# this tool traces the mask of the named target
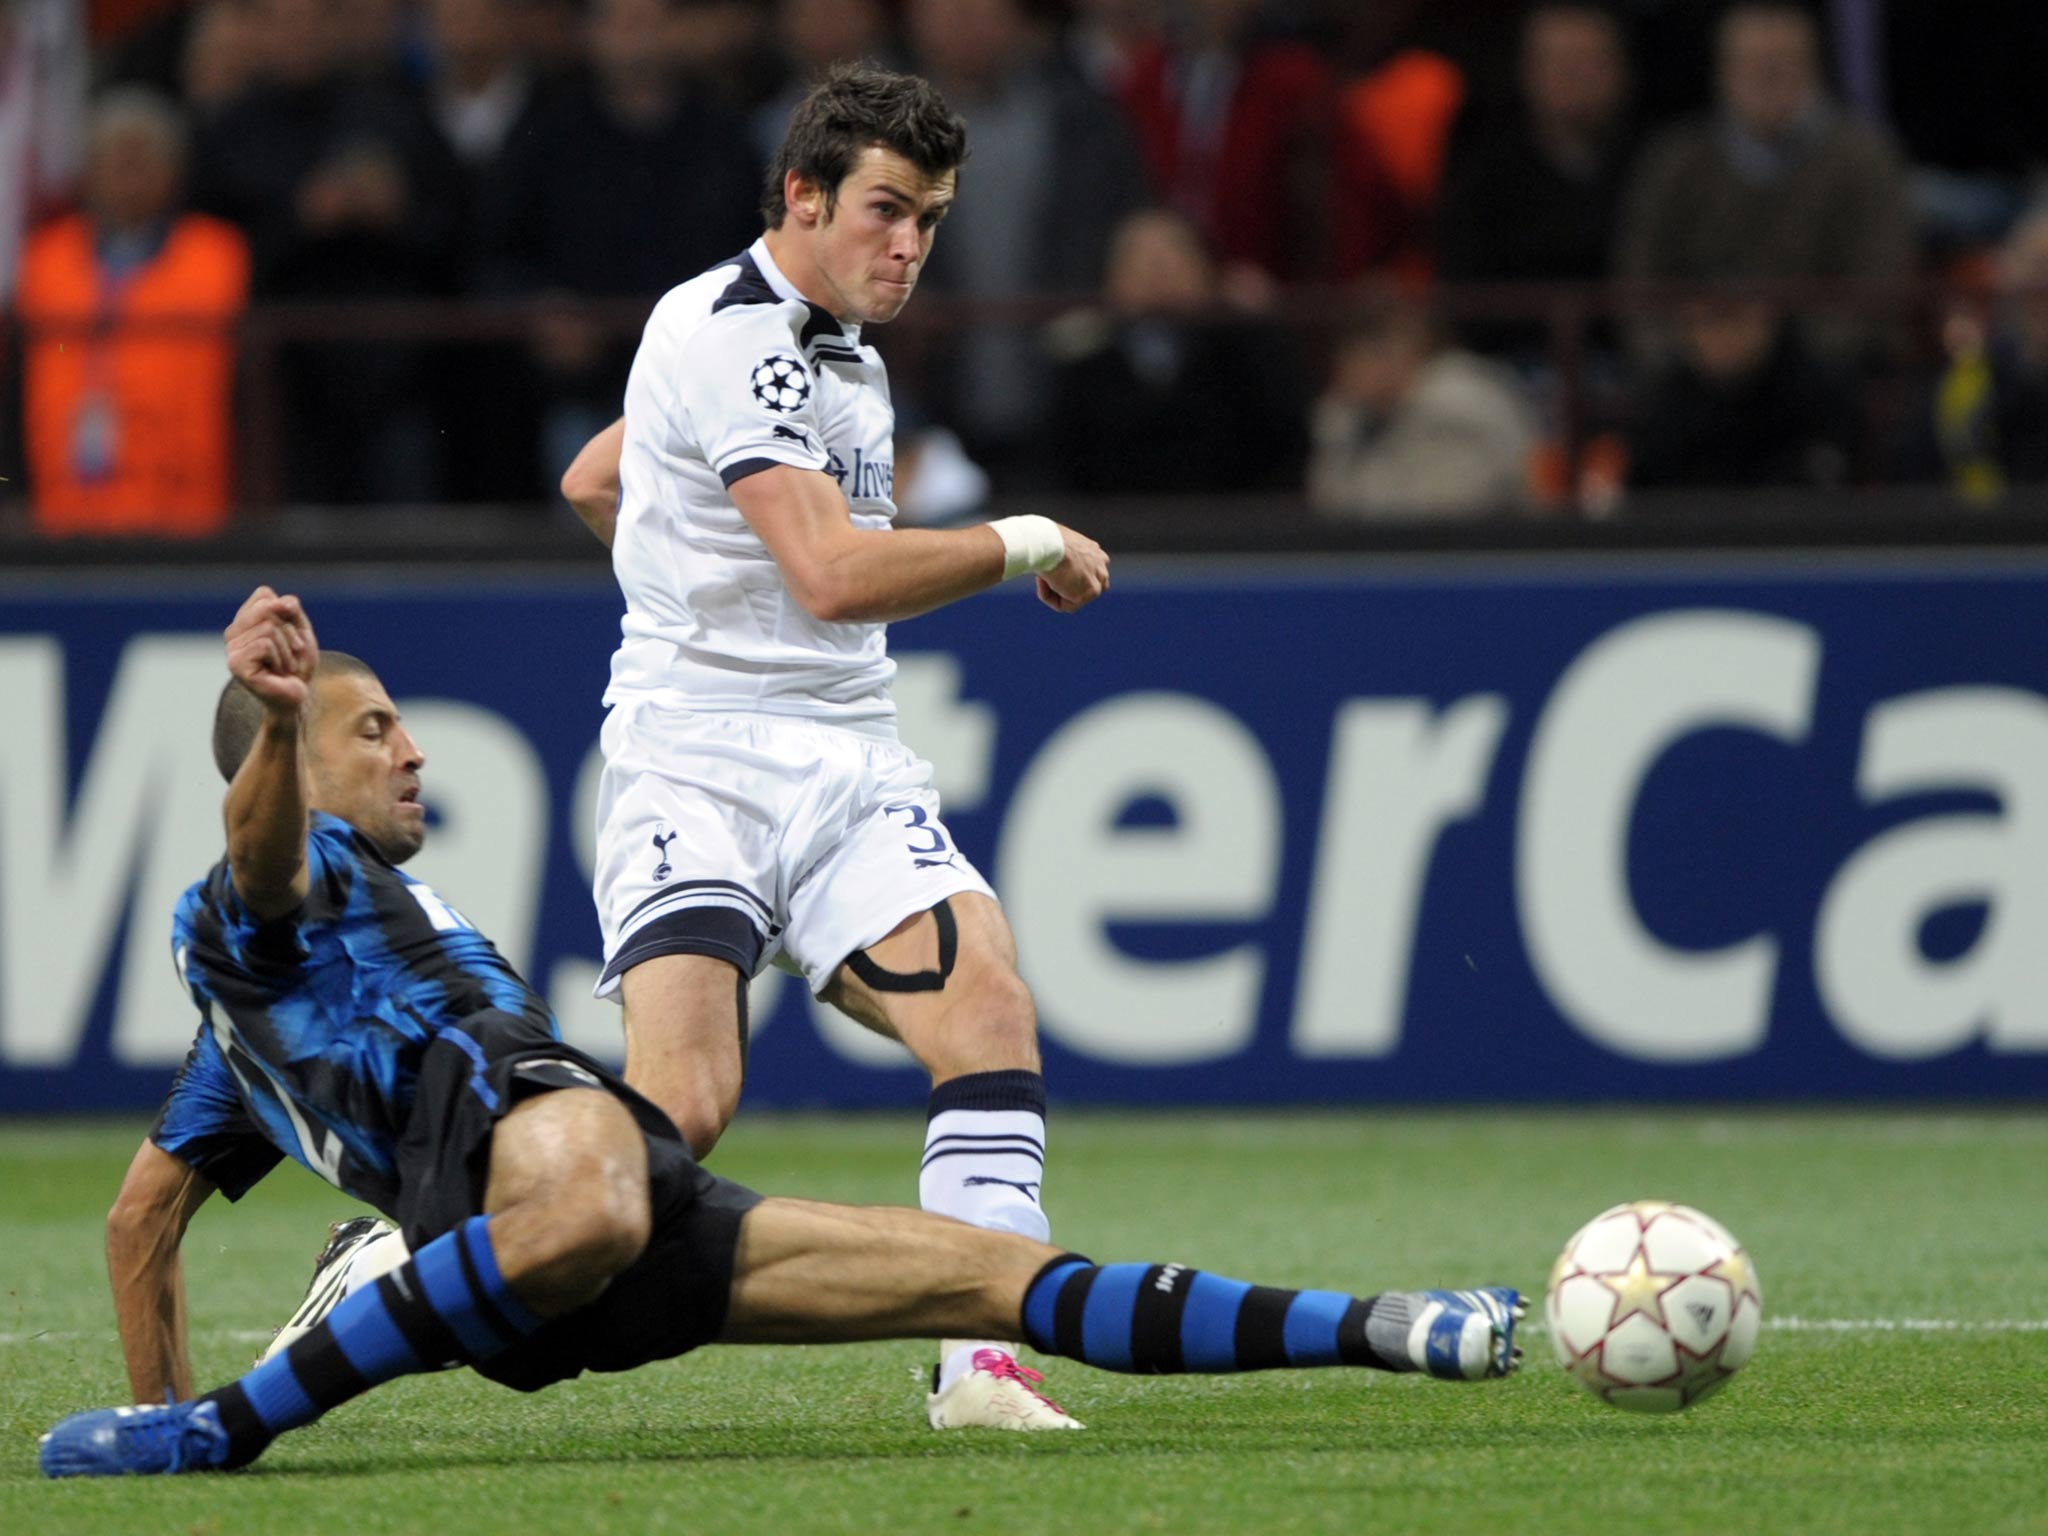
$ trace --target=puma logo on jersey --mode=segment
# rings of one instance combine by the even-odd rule
[[[811,446],[808,434],[800,429],[781,424],[777,424],[772,427],[772,436],[792,440],[807,448]]]

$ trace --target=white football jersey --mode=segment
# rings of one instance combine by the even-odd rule
[[[645,329],[627,385],[620,502],[613,548],[614,569],[628,602],[606,704],[658,693],[684,709],[797,715],[893,737],[895,716],[884,624],[820,622],[795,599],[774,559],[727,493],[729,485],[777,464],[832,474],[846,497],[854,524],[884,530],[893,523],[893,412],[883,363],[857,331],[805,299],[776,268],[763,240],[744,253],[671,290],[656,306]]]

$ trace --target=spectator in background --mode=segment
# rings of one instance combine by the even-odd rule
[[[429,0],[425,13],[432,74],[427,94],[431,121],[458,195],[452,278],[458,291],[474,294],[482,284],[485,254],[481,212],[509,141],[531,131],[541,109],[541,86],[526,51],[530,0]],[[535,382],[525,346],[516,340],[441,344],[430,351],[424,365],[441,467],[441,493],[453,501],[516,502],[536,500],[536,469],[528,454],[506,451],[507,443],[532,444],[540,431]]]
[[[492,286],[496,291],[554,297],[653,300],[676,283],[743,249],[758,234],[761,173],[742,119],[708,96],[683,70],[694,9],[671,0],[595,0],[587,21],[588,76],[564,90],[508,149],[491,194],[487,241]],[[589,322],[567,304],[537,330],[533,348],[544,398],[540,483],[554,485],[585,442],[617,417],[637,334]]]
[[[1361,209],[1367,190],[1351,187],[1338,207],[1333,73],[1323,57],[1307,44],[1274,34],[1263,25],[1261,0],[1186,0],[1170,17],[1166,34],[1135,49],[1127,64],[1124,93],[1158,200],[1188,216],[1227,267],[1244,264],[1279,282],[1329,279],[1340,269],[1338,220],[1385,212],[1382,205]]]
[[[1099,280],[1116,223],[1144,201],[1143,173],[1130,137],[1114,106],[1090,90],[1032,26],[1016,0],[912,0],[907,17],[916,66],[969,123],[974,149],[922,283],[934,291],[997,300],[1040,294],[1091,292]],[[1040,452],[1048,374],[1031,330],[1012,323],[983,326],[966,338],[942,396],[969,453],[1009,489],[1047,477]]]
[[[414,49],[406,0],[323,0],[320,23],[325,33],[325,48],[330,68],[343,75],[371,82],[385,82],[395,75],[417,78],[424,68]]]
[[[1984,504],[1999,501],[2010,486],[2048,483],[2048,207],[2022,218],[2000,252],[1998,279],[2007,297],[2003,324],[1990,331],[1976,314],[1952,314],[1943,330],[1949,361],[1936,390],[1932,414],[1935,439],[1950,483],[1965,500]]]
[[[768,0],[681,0],[675,36],[678,65],[694,84],[744,120],[751,117],[778,88],[782,76]]]
[[[9,0],[0,6],[0,307],[13,297],[24,235],[39,219],[57,210],[73,194],[84,156],[85,94],[88,64],[83,9],[75,0]]]
[[[194,202],[241,225],[252,245],[255,291],[260,298],[321,300],[425,298],[454,291],[460,207],[452,166],[440,148],[421,92],[393,69],[374,67],[367,23],[331,31],[323,0],[251,0],[263,68],[254,87],[203,122],[195,141]],[[283,489],[288,500],[317,503],[420,502],[439,498],[438,439],[431,421],[420,347],[406,342],[292,344],[281,352]]]
[[[1505,370],[1446,344],[1431,315],[1419,304],[1387,296],[1367,304],[1340,343],[1329,386],[1314,409],[1307,495],[1314,510],[1332,519],[1470,518],[1527,509],[1534,435],[1526,408]]]
[[[169,102],[133,88],[108,93],[92,110],[82,212],[44,226],[24,250],[18,308],[29,333],[24,366],[25,436],[35,522],[52,535],[206,535],[223,527],[232,499],[231,395],[235,362],[234,324],[248,300],[249,256],[244,238],[228,224],[179,210],[185,145],[184,125]]]
[[[1853,396],[1846,381],[1811,357],[1799,332],[1770,304],[1750,299],[1693,300],[1681,309],[1674,352],[1649,394],[1647,404],[1629,436],[1630,483],[1641,488],[1795,486],[1830,489],[1846,482],[1855,434]]]
[[[176,52],[175,85],[188,112],[200,123],[207,122],[247,95],[259,83],[264,65],[260,24],[250,0],[206,0],[188,11],[175,13],[185,24]]]
[[[536,102],[537,79],[523,48],[522,11],[527,0],[428,0],[426,14],[432,74],[429,98],[432,119],[447,150],[464,173],[466,201],[473,201],[480,189],[479,182],[494,169],[507,142],[528,117]]]
[[[774,40],[784,75],[779,88],[752,113],[750,120],[755,153],[764,165],[770,163],[784,136],[790,114],[812,86],[833,63],[868,60],[893,66],[894,49],[882,0],[777,0],[774,12]]]
[[[1058,359],[1050,447],[1069,490],[1095,494],[1216,493],[1298,485],[1305,449],[1301,424],[1306,401],[1296,382],[1297,373],[1268,328],[1233,324],[1223,311],[1216,268],[1198,233],[1182,214],[1150,209],[1128,217],[1116,231],[1104,283],[1105,307],[1069,315],[1053,326],[1051,350]]]
[[[1065,40],[1067,52],[1079,74],[1099,93],[1111,99],[1122,99],[1131,82],[1139,55],[1158,46],[1165,17],[1166,0],[1076,0]]]
[[[389,71],[367,70],[361,29],[332,30],[324,0],[248,0],[247,18],[254,28],[255,80],[202,124],[194,146],[194,198],[201,207],[240,224],[251,239],[259,292],[277,291],[286,271],[306,264],[308,244],[319,246],[331,235],[341,201],[360,205],[358,224],[380,227],[391,243],[417,247],[422,259],[443,253],[455,227],[454,206],[423,99]],[[377,160],[387,196],[344,199],[340,185],[366,183],[363,165]],[[416,291],[409,282],[396,291]]]
[[[1522,30],[1519,109],[1513,118],[1475,122],[1454,151],[1438,225],[1438,271],[1445,280],[1476,282],[1593,282],[1607,275],[1628,147],[1625,121],[1629,73],[1622,35],[1613,13],[1593,0],[1546,0],[1530,11]],[[1541,327],[1502,328],[1491,333],[1497,346],[1541,347]]]
[[[1717,63],[1718,111],[1713,118],[1671,129],[1648,148],[1633,174],[1621,220],[1615,272],[1628,281],[1778,278],[1899,279],[1911,273],[1913,238],[1900,159],[1888,134],[1839,112],[1823,90],[1817,25],[1805,10],[1784,0],[1741,0],[1720,21]],[[1831,355],[1844,355],[1867,343],[1868,327],[1830,319],[1806,326],[1813,342]]]

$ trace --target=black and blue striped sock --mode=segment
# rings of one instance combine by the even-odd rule
[[[231,1444],[231,1465],[252,1459],[279,1433],[308,1424],[343,1402],[399,1376],[488,1359],[533,1333],[542,1323],[513,1293],[498,1268],[485,1217],[476,1217],[421,1248],[408,1262],[341,1301],[324,1321],[277,1356],[202,1400],[214,1402]]]
[[[1110,1370],[1142,1374],[1227,1373],[1278,1368],[1347,1365],[1406,1371],[1416,1368],[1407,1351],[1408,1297],[1400,1294],[1365,1299],[1328,1291],[1295,1291],[1257,1286],[1177,1265],[1119,1264],[1099,1267],[1071,1253],[1046,1264],[1027,1289],[1023,1311],[1024,1335],[1035,1349]]]

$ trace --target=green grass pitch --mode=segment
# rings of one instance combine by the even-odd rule
[[[1056,1114],[1049,1202],[1061,1242],[1101,1259],[1178,1260],[1269,1283],[1357,1289],[1502,1281],[1537,1291],[1563,1238],[1615,1200],[1664,1195],[1695,1203],[1729,1224],[1756,1256],[1766,1291],[1766,1328],[1755,1361],[1717,1398],[1673,1419],[1636,1418],[1599,1405],[1557,1371],[1539,1334],[1521,1378],[1467,1387],[1354,1370],[1147,1381],[1055,1362],[1050,1389],[1092,1428],[1072,1436],[934,1435],[921,1425],[923,1346],[723,1350],[523,1398],[461,1373],[398,1382],[285,1439],[248,1473],[181,1480],[45,1483],[35,1470],[35,1437],[61,1414],[126,1396],[100,1261],[101,1218],[143,1126],[131,1122],[53,1121],[0,1124],[0,1533],[117,1533],[656,1532],[1291,1532],[2048,1532],[2048,1120],[2037,1113],[1359,1112],[1301,1114]],[[307,1174],[285,1167],[238,1208],[216,1201],[195,1223],[187,1250],[195,1365],[204,1383],[234,1375],[297,1299],[326,1223],[349,1207]],[[868,1202],[912,1199],[919,1126],[912,1118],[742,1116],[716,1166],[765,1190]]]

